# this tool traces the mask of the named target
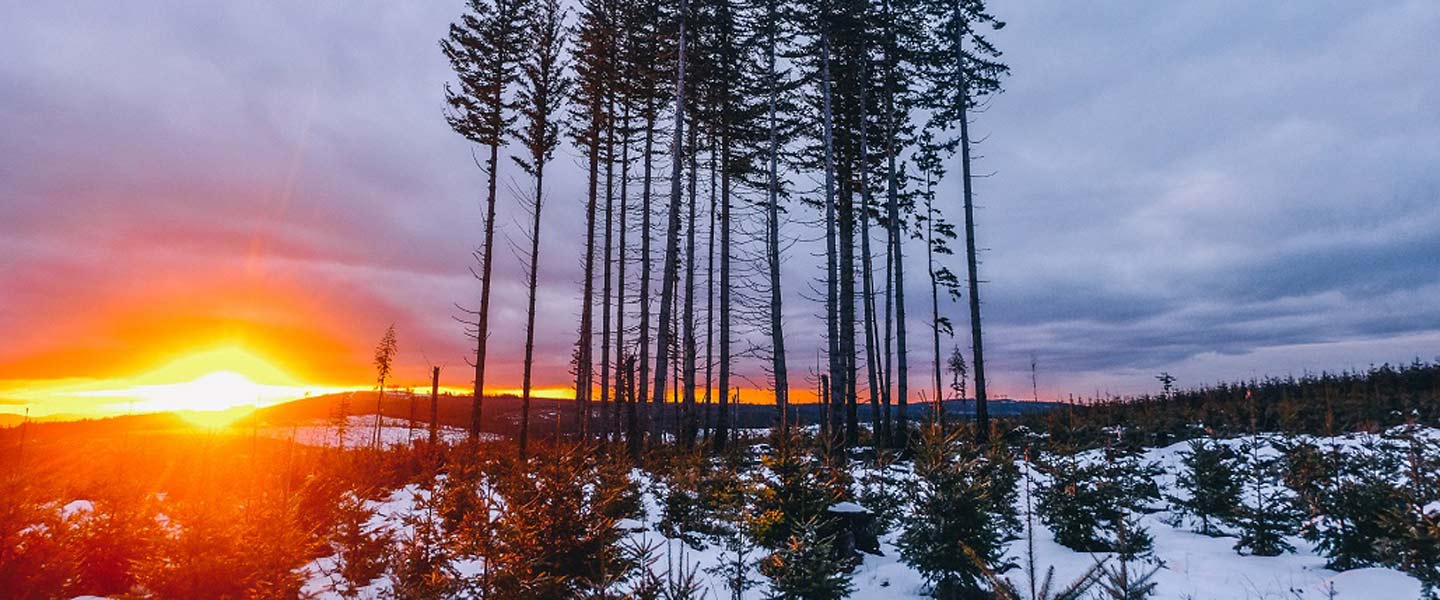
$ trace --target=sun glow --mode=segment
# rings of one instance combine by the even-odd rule
[[[174,412],[202,426],[223,426],[248,414],[256,408],[303,397],[308,394],[330,393],[342,389],[304,384],[269,360],[249,350],[234,346],[222,346],[188,353],[145,373],[132,377],[80,383],[46,391],[38,399],[62,400],[66,399],[83,400],[92,407],[91,411],[103,414],[158,412]]]

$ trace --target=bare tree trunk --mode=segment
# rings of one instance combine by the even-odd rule
[[[642,429],[638,443],[643,447],[643,436],[651,429],[649,404],[650,400],[650,345],[651,317],[650,304],[652,275],[651,271],[652,261],[651,243],[652,237],[652,192],[655,122],[653,105],[647,105],[642,184],[642,221],[641,276],[639,301],[640,305],[640,328],[637,350],[640,358],[639,375],[639,394],[637,402]],[[665,368],[661,365],[657,371],[662,374]]]
[[[437,444],[438,440],[439,427],[438,418],[438,382],[440,367],[432,367],[432,383],[430,412],[429,443],[432,448]]]
[[[491,144],[488,160],[487,206],[485,220],[485,238],[482,253],[481,295],[477,324],[477,344],[474,386],[469,437],[471,442],[477,441],[482,424],[483,398],[486,369],[488,336],[489,304],[491,294],[492,268],[494,260],[494,233],[496,209],[499,144]]]
[[[726,448],[730,432],[731,309],[731,238],[730,211],[731,203],[729,122],[721,135],[721,202],[719,219],[721,231],[720,254],[720,341],[719,388],[721,396],[719,400],[719,417],[715,440],[715,448],[722,451]]]
[[[531,235],[531,247],[528,280],[527,320],[522,379],[522,406],[521,427],[519,435],[519,454],[523,458],[527,453],[528,430],[532,382],[534,347],[534,330],[536,307],[538,264],[538,256],[540,244],[541,210],[543,201],[543,189],[544,163],[537,160],[534,166],[536,173],[535,193],[533,205],[534,210]]]
[[[822,122],[825,170],[825,213],[827,254],[826,304],[830,377],[828,378],[827,403],[828,420],[827,443],[832,449],[837,445],[834,437],[840,428],[840,413],[828,404],[844,394],[843,383],[837,383],[844,369],[839,340],[840,335],[838,319],[838,260],[836,230],[836,205],[833,139],[833,112],[831,104],[830,57],[828,27],[828,23],[822,24],[821,39],[822,65],[822,97],[823,107]],[[821,16],[824,20],[829,18],[829,14]]]
[[[379,380],[379,388],[377,394],[377,405],[372,436],[372,441],[371,445],[372,449],[379,449],[381,440],[381,432],[383,417],[383,399],[385,387],[383,378]]]
[[[642,397],[637,395],[635,364],[635,358],[633,354],[625,363],[627,384],[626,389],[628,393],[627,412],[627,436],[626,441],[628,450],[632,459],[638,459],[642,449],[643,441],[643,431],[637,409],[642,402]]]
[[[888,174],[887,207],[889,218],[889,245],[891,249],[894,283],[896,347],[897,424],[892,440],[902,445],[908,442],[908,375],[904,289],[903,250],[900,215],[898,208],[898,195],[893,125],[893,121],[889,126],[887,149]]]
[[[658,408],[663,405],[670,339],[672,335],[671,318],[674,313],[675,279],[672,275],[677,272],[682,180],[685,78],[686,16],[688,9],[688,0],[680,0],[677,67],[675,89],[675,123],[673,128],[670,203],[661,300],[656,348],[656,369],[653,402]]]
[[[968,86],[961,68],[962,90],[959,117],[961,133],[962,173],[966,236],[967,263],[969,287],[969,303],[972,338],[972,358],[975,387],[977,442],[983,444],[989,440],[989,420],[981,322],[979,286],[973,203],[970,140],[968,128]],[[957,60],[963,66],[961,51],[963,39],[956,39]]]
[[[710,178],[709,195],[710,202],[707,253],[705,347],[705,390],[704,394],[705,410],[705,427],[707,434],[713,433],[711,417],[711,405],[713,397],[713,388],[714,346],[713,342],[715,298],[715,246],[717,211],[717,200],[718,188],[716,184],[717,176],[715,142],[712,135],[710,142],[711,146],[710,150],[709,171]]]
[[[893,333],[892,329],[893,319],[893,249],[889,241],[889,229],[888,224],[885,229],[886,239],[884,255],[885,259],[884,314],[884,327],[882,351],[883,367],[881,371],[882,399],[884,415],[882,421],[885,439],[893,445],[894,422],[892,416],[892,347]]]
[[[691,128],[690,133],[688,212],[686,235],[685,284],[685,299],[682,316],[682,326],[684,364],[682,370],[684,382],[683,430],[682,440],[685,448],[693,447],[699,422],[696,403],[697,349],[695,304],[697,201],[697,169],[698,141],[697,128]]]
[[[786,421],[788,406],[788,377],[783,326],[779,214],[778,207],[779,193],[778,170],[779,145],[777,111],[777,89],[776,48],[777,42],[772,28],[766,48],[769,80],[767,117],[769,130],[768,151],[767,261],[770,283],[770,329],[772,345],[772,366],[775,390],[775,400],[782,439],[787,430]],[[774,3],[770,2],[768,16],[773,22],[776,18]]]
[[[858,444],[858,427],[856,374],[858,370],[855,337],[855,303],[857,295],[855,288],[855,212],[853,187],[850,183],[850,171],[847,166],[841,180],[844,191],[840,196],[839,227],[840,273],[840,345],[843,367],[841,375],[844,396],[836,400],[838,406],[843,405],[845,418],[844,444],[848,447]],[[848,160],[843,164],[850,165]]]
[[[939,284],[937,279],[934,255],[934,225],[936,214],[933,205],[933,195],[927,194],[926,206],[927,216],[927,269],[929,273],[932,305],[932,338],[934,357],[934,396],[943,412],[942,369],[943,360],[940,343],[940,320],[938,304],[938,298]],[[927,189],[931,185],[927,175]]]
[[[862,278],[863,289],[862,300],[862,310],[867,368],[869,397],[871,412],[872,445],[878,448],[885,445],[882,429],[880,425],[878,359],[878,344],[875,320],[873,265],[870,240],[870,214],[871,200],[869,174],[867,93],[868,85],[867,81],[861,84],[860,103],[859,182],[861,194],[861,206]],[[868,80],[869,72],[867,61],[861,78]]]
[[[605,427],[610,397],[610,353],[613,243],[614,215],[614,159],[615,129],[613,121],[614,104],[612,99],[606,121],[607,134],[605,155],[606,173],[604,251],[602,271],[602,288],[601,343],[600,420],[595,434],[603,440],[608,434]],[[587,410],[587,428],[589,424],[589,415]]]
[[[590,417],[593,372],[592,357],[595,246],[598,193],[599,139],[601,126],[597,123],[591,123],[595,130],[591,132],[588,147],[589,173],[586,212],[586,243],[585,250],[580,331],[577,354],[575,391],[576,395],[578,428],[581,437],[587,436]],[[591,117],[598,120],[598,114]]]
[[[415,395],[412,390],[408,390],[409,402],[409,409],[407,421],[407,443],[413,450],[414,444],[414,431],[417,418],[416,413],[417,408]]]
[[[616,370],[614,395],[617,403],[621,400],[626,378],[622,376],[621,366],[626,364],[625,327],[625,314],[627,267],[628,193],[631,137],[630,139],[630,104],[626,103],[623,119],[623,131],[621,143],[620,213],[619,220],[618,259],[615,341],[615,358]],[[621,413],[617,404],[611,419],[613,425],[612,430],[617,439],[621,431]]]

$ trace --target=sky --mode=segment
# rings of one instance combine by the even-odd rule
[[[109,386],[178,383],[154,379],[188,357],[241,356],[272,366],[245,373],[296,389],[370,385],[372,348],[391,322],[400,336],[396,383],[421,387],[434,363],[448,387],[468,387],[470,344],[456,319],[479,302],[469,254],[481,241],[484,174],[473,163],[475,148],[450,130],[442,117],[443,84],[452,76],[437,44],[462,2],[116,3],[62,1],[0,3],[0,413],[101,411]],[[1183,385],[1440,357],[1440,4],[1430,1],[1263,3],[1048,2],[1020,0],[991,7],[1009,25],[992,36],[1013,71],[1004,89],[976,119],[978,225],[987,362],[995,395],[1030,398],[1032,358],[1040,398],[1155,391],[1155,374],[1167,370]],[[563,394],[579,315],[584,181],[581,154],[567,145],[556,156],[543,216],[536,386]],[[522,175],[502,171],[490,379],[499,390],[519,388],[524,320]],[[792,372],[812,376],[823,325],[813,290],[821,269],[811,215],[800,208],[787,226],[786,311]],[[908,284],[913,380],[921,388],[929,370],[927,283],[915,275]],[[767,386],[762,360],[745,354],[736,363],[742,387]],[[942,210],[959,219],[959,179],[940,182]],[[907,273],[925,273],[918,242],[910,246]],[[941,308],[965,331],[964,306],[946,301]],[[737,346],[764,343],[763,335],[746,328]]]

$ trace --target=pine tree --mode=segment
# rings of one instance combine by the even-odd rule
[[[437,510],[439,500],[431,490],[413,493],[412,499],[415,509],[405,515],[401,532],[387,559],[391,586],[389,597],[399,600],[443,600],[460,588],[460,583],[444,540],[445,536]]]
[[[948,64],[932,72],[938,106],[933,118],[937,125],[954,125],[959,127],[967,262],[969,279],[970,321],[972,333],[972,360],[975,386],[977,431],[983,441],[989,434],[989,423],[983,342],[980,313],[979,283],[972,180],[972,139],[969,129],[971,116],[984,99],[1001,91],[1000,80],[1009,73],[1009,68],[999,61],[1001,53],[982,32],[982,28],[1001,29],[1005,23],[989,13],[984,0],[964,0],[934,4],[941,10],[949,10],[941,22],[941,33],[950,53]]]
[[[1118,550],[1114,561],[1103,566],[1104,574],[1098,584],[1105,600],[1144,600],[1152,596],[1158,584],[1153,579],[1160,569],[1160,563],[1152,564],[1147,568],[1141,567],[1153,542],[1149,535],[1136,525],[1132,517],[1126,516],[1117,521],[1116,532],[1116,546]]]
[[[1159,496],[1153,480],[1158,468],[1151,464],[1141,463],[1136,456],[1107,448],[1105,461],[1082,462],[1072,454],[1044,465],[1051,479],[1039,493],[1039,508],[1043,520],[1053,531],[1057,542],[1073,550],[1085,552],[1103,552],[1123,550],[1142,552],[1144,547],[1123,548],[1116,534],[1121,528],[1121,522]],[[1148,537],[1140,528],[1130,528],[1126,543],[1144,545]]]
[[[1033,465],[1029,458],[1030,452],[1027,448],[1025,455],[1025,465],[1024,480],[1025,484],[1024,527],[1026,542],[1024,572],[1029,594],[1027,600],[1081,600],[1100,580],[1105,573],[1106,559],[1100,560],[1077,578],[1062,588],[1055,589],[1054,566],[1048,567],[1043,579],[1038,576],[1034,540],[1034,518],[1032,477]],[[1025,600],[1017,585],[981,563],[977,563],[992,589],[997,600]]]
[[[383,418],[383,400],[386,387],[386,382],[392,370],[394,357],[397,351],[397,344],[394,323],[388,326],[375,350],[373,362],[376,369],[377,395],[377,403],[371,445],[372,449],[379,449],[381,445],[381,430]]]
[[[899,447],[906,447],[909,438],[908,397],[909,381],[901,190],[905,177],[898,163],[906,146],[906,137],[912,128],[911,115],[914,108],[923,105],[921,90],[926,74],[934,71],[935,54],[929,50],[934,44],[927,27],[931,20],[925,12],[925,0],[884,0],[876,17],[880,49],[878,71],[881,81],[879,109],[883,110],[883,142],[886,186],[885,209],[887,272],[885,289],[886,305],[884,345],[885,375],[882,393],[886,406],[890,404],[890,344],[892,319],[895,333],[895,423],[886,425],[888,439]]]
[[[672,132],[670,197],[665,251],[661,276],[662,288],[656,343],[653,403],[657,409],[663,406],[665,395],[665,384],[675,329],[677,287],[682,193],[683,189],[682,174],[684,158],[684,141],[686,86],[686,52],[687,42],[686,23],[690,16],[687,0],[681,0],[677,16],[678,30],[676,35],[677,57],[675,73],[674,124]]]
[[[1241,485],[1237,472],[1240,459],[1234,449],[1227,445],[1208,440],[1193,440],[1181,455],[1182,470],[1177,474],[1176,486],[1188,494],[1184,497],[1170,497],[1171,503],[1183,514],[1198,518],[1200,525],[1198,532],[1208,536],[1217,536],[1222,534],[1218,524],[1233,521],[1240,505]]]
[[[611,192],[608,177],[613,162],[608,155],[612,128],[612,88],[614,84],[615,30],[613,3],[606,0],[588,0],[581,4],[581,12],[575,33],[578,49],[575,65],[576,76],[571,104],[575,119],[571,132],[577,146],[584,148],[587,166],[585,214],[586,236],[583,264],[581,314],[575,352],[575,387],[579,430],[582,436],[588,434],[593,390],[593,351],[597,217],[600,191],[600,169],[603,161],[607,172],[606,201],[610,200]],[[602,341],[602,352],[608,353],[608,344]],[[602,160],[602,144],[608,148]],[[602,394],[608,394],[608,389],[602,389]]]
[[[1298,516],[1294,503],[1282,481],[1280,457],[1263,452],[1271,446],[1263,437],[1254,435],[1242,445],[1245,498],[1236,509],[1235,521],[1240,530],[1240,536],[1235,546],[1237,552],[1259,556],[1277,556],[1295,549],[1284,537],[1293,533],[1298,522]]]
[[[990,505],[988,511],[997,522],[1005,543],[1017,540],[1021,528],[1020,517],[1016,507],[1019,499],[1019,485],[1021,475],[1014,452],[1001,440],[995,439],[984,450],[983,459],[980,464],[982,477],[988,482],[987,497]]]
[[[761,481],[755,493],[748,529],[758,545],[769,550],[776,550],[784,546],[791,537],[799,532],[802,524],[813,520],[823,527],[826,509],[845,498],[847,487],[843,471],[819,465],[795,437],[783,441],[762,458],[762,463],[770,472],[771,476]]]
[[[631,445],[632,455],[638,457],[644,445],[644,434],[651,426],[651,332],[652,328],[651,287],[653,280],[652,234],[654,167],[655,147],[660,111],[666,100],[668,72],[667,61],[670,56],[661,24],[668,21],[662,9],[669,4],[653,0],[627,3],[627,26],[623,28],[626,38],[623,71],[630,75],[632,96],[643,123],[642,168],[640,191],[641,231],[639,304],[640,308],[636,351],[639,355],[638,392],[635,399],[638,424]],[[663,393],[656,396],[656,411]]]
[[[1389,510],[1401,504],[1398,491],[1389,478],[1396,466],[1394,457],[1386,445],[1371,437],[1356,449],[1343,450],[1337,447],[1331,449],[1333,464],[1339,465],[1334,478],[1322,484],[1317,500],[1318,513],[1301,528],[1301,535],[1316,545],[1317,550],[1327,558],[1327,568],[1342,570],[1371,566],[1381,563],[1383,558],[1376,543],[1386,537],[1387,529],[1382,519]]]
[[[357,598],[361,588],[367,586],[385,571],[385,554],[392,541],[388,530],[370,525],[369,521],[374,514],[361,496],[351,492],[343,495],[337,508],[337,517],[328,543],[338,559],[334,572],[328,574],[331,580],[330,589],[346,598]]]
[[[963,401],[967,368],[959,348],[955,347],[947,362],[941,355],[941,336],[953,337],[953,326],[949,318],[940,314],[940,292],[943,288],[952,299],[959,299],[959,280],[948,268],[938,263],[936,256],[953,255],[948,242],[956,237],[954,227],[945,220],[935,204],[936,197],[935,186],[945,173],[943,155],[953,150],[953,145],[935,141],[933,130],[926,128],[921,132],[914,161],[921,174],[922,184],[917,193],[924,210],[916,216],[917,226],[923,222],[928,276],[930,282],[932,350],[934,355],[934,395],[938,402],[943,399],[941,372],[947,366],[956,377],[954,382],[959,384],[953,397]]]
[[[1414,576],[1421,581],[1426,600],[1433,600],[1440,596],[1440,440],[1412,422],[1387,432],[1387,437],[1395,443],[1404,457],[1402,467],[1405,474],[1405,484],[1399,491],[1401,504],[1388,510],[1381,521],[1389,531],[1388,538],[1380,543],[1387,562]]]
[[[700,535],[716,532],[710,516],[703,503],[701,486],[702,472],[706,466],[700,453],[694,450],[682,451],[670,466],[662,480],[661,513],[658,528],[667,537],[681,540],[692,548],[703,550],[706,546]]]
[[[921,573],[931,585],[934,597],[944,599],[968,597],[980,591],[984,578],[980,564],[1002,573],[1015,565],[1004,560],[1004,544],[1009,541],[1008,526],[1003,516],[995,512],[995,499],[1002,496],[1013,499],[1013,487],[1009,496],[1002,494],[988,475],[984,457],[967,454],[961,451],[958,431],[947,432],[936,424],[924,429],[916,451],[916,487],[911,493],[915,503],[914,518],[908,520],[898,541],[902,558]]]
[[[560,7],[557,0],[542,0],[527,16],[525,42],[529,50],[521,64],[521,83],[518,103],[522,124],[519,136],[529,155],[512,158],[534,180],[533,195],[529,201],[533,219],[529,234],[528,295],[526,330],[522,380],[522,410],[518,447],[520,455],[525,455],[527,448],[530,398],[534,357],[534,337],[541,225],[541,211],[545,195],[544,181],[545,167],[552,158],[559,141],[560,127],[556,119],[571,82],[565,74],[563,53],[566,42],[564,27],[567,12]]]
[[[760,565],[760,572],[770,579],[770,598],[777,600],[833,600],[847,597],[855,588],[845,572],[846,562],[836,557],[834,550],[834,536],[822,534],[822,525],[814,518],[798,523],[794,531],[778,550],[764,558]]]
[[[788,4],[777,0],[751,0],[749,31],[752,37],[747,44],[758,49],[762,56],[754,67],[759,73],[750,79],[754,95],[764,95],[764,149],[759,152],[765,165],[765,263],[768,280],[769,303],[767,307],[768,331],[771,342],[771,372],[780,433],[785,435],[789,385],[783,318],[783,299],[781,278],[780,201],[786,195],[780,175],[782,145],[793,137],[796,126],[792,115],[794,109],[791,97],[794,85],[789,79],[789,71],[778,61],[793,42],[792,17]]]
[[[860,486],[858,495],[860,504],[874,515],[881,531],[889,531],[900,522],[909,497],[903,485],[895,474],[896,452],[884,447],[876,449],[868,468],[862,475],[859,481]]]
[[[623,470],[606,475],[604,468],[590,458],[583,448],[561,446],[549,449],[535,460],[507,462],[496,478],[496,487],[503,500],[494,549],[486,561],[493,564],[496,597],[558,598],[592,597],[596,590],[605,588],[631,567],[620,544],[619,520],[635,506]]]
[[[469,11],[450,27],[449,34],[440,44],[458,78],[459,90],[446,85],[447,121],[455,131],[470,140],[487,148],[488,156],[485,166],[487,182],[484,242],[479,257],[481,264],[481,291],[480,304],[477,310],[475,376],[469,437],[472,442],[476,441],[481,427],[489,328],[489,306],[494,259],[494,237],[500,148],[509,136],[514,123],[513,106],[506,96],[518,79],[518,67],[527,2],[520,0],[468,0]]]
[[[951,375],[951,397],[963,402],[966,383],[967,365],[959,347],[954,346],[945,366]],[[945,401],[946,397],[939,384],[939,363],[940,359],[939,346],[935,346],[937,364],[935,396],[936,402],[934,418],[943,424],[946,414]]]

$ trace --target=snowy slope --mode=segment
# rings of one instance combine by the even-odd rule
[[[1324,568],[1325,559],[1316,554],[1311,544],[1295,536],[1289,540],[1298,551],[1276,557],[1239,556],[1233,549],[1234,537],[1209,537],[1167,524],[1164,510],[1139,518],[1154,538],[1154,554],[1163,564],[1157,576],[1157,600],[1326,600],[1412,600],[1420,597],[1420,582],[1407,574],[1388,568],[1360,569],[1339,573]],[[730,597],[721,577],[709,571],[723,562],[725,550],[718,540],[707,540],[705,549],[692,549],[677,539],[667,539],[657,530],[662,507],[647,473],[634,471],[644,493],[645,519],[621,522],[631,540],[659,546],[659,568],[684,566],[697,572],[710,588],[710,598]],[[882,556],[866,555],[852,574],[855,588],[852,599],[927,598],[925,584],[919,573],[901,562],[895,542],[898,532],[891,531],[881,538]],[[1027,534],[1033,533],[1035,560],[1041,577],[1053,565],[1058,588],[1079,575],[1105,555],[1074,552],[1054,542],[1050,531],[1036,519],[1034,532],[1025,532],[1007,549],[1016,562],[1023,564]],[[385,501],[373,504],[376,511],[372,526],[401,528],[404,516],[414,509],[416,495],[427,493],[414,485],[394,491]],[[1144,460],[1158,462],[1167,472],[1159,482],[1170,493],[1185,443],[1145,451]],[[307,568],[312,580],[306,590],[320,598],[340,598],[326,591],[328,580],[323,573],[334,565],[333,557],[320,559]],[[765,598],[765,580],[752,568],[751,579],[759,581],[743,593],[745,600]],[[1362,434],[1314,441],[1349,446],[1364,442]],[[365,597],[376,598],[389,586],[382,577],[365,590]],[[1007,575],[1023,592],[1029,589],[1020,570]],[[475,573],[479,565],[470,563],[455,565],[463,573]],[[749,558],[752,563],[761,558],[758,549]],[[1026,502],[1023,486],[1018,503]],[[855,466],[857,480],[864,468]],[[1239,444],[1242,440],[1223,440],[1228,444]]]

